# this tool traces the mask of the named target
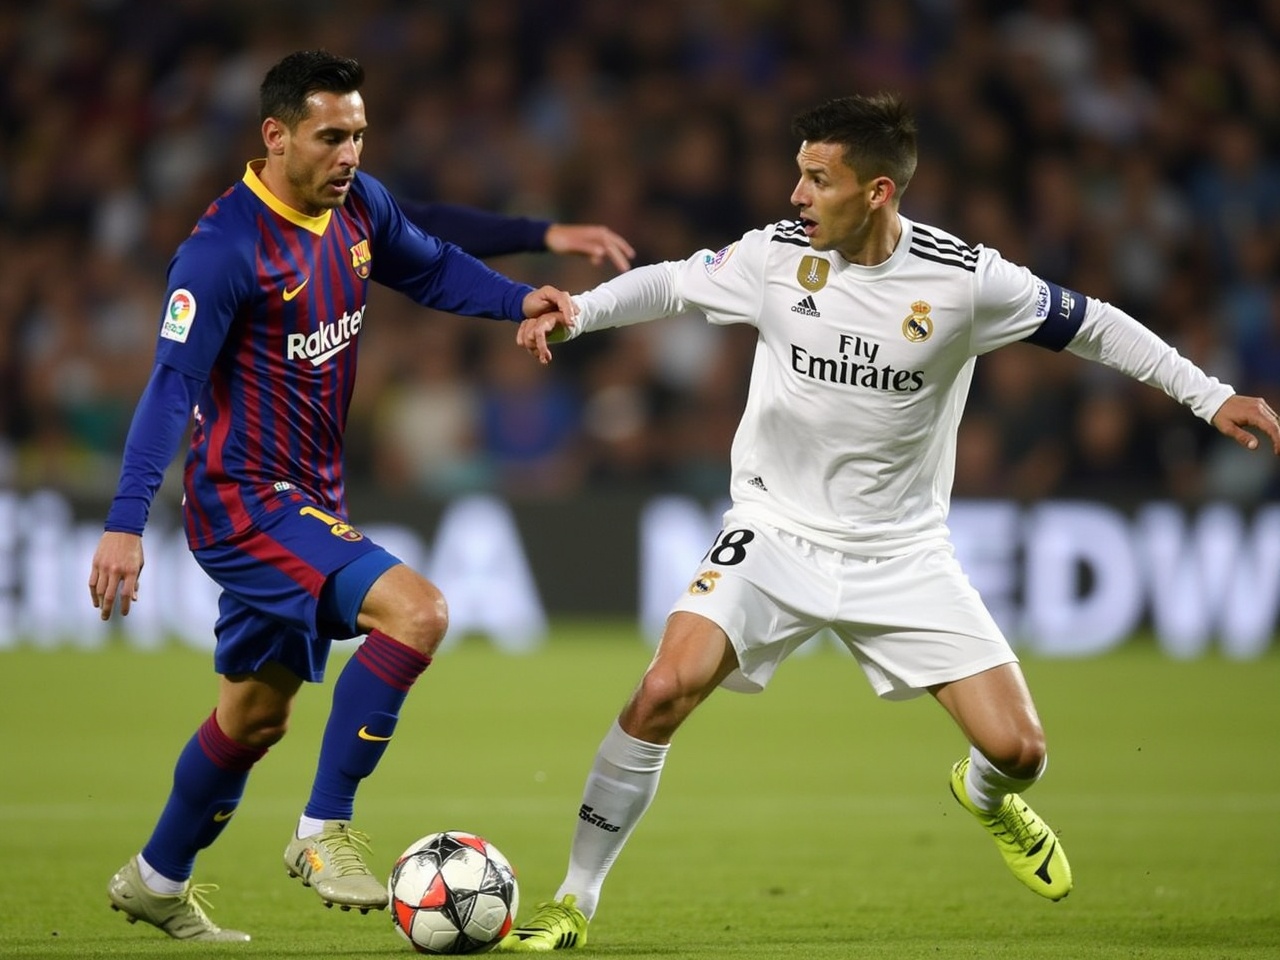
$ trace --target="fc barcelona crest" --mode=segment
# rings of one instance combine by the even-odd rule
[[[362,279],[368,279],[371,271],[371,253],[368,240],[364,239],[349,248],[352,270]]]
[[[801,260],[797,270],[797,279],[801,286],[811,292],[816,292],[824,287],[829,276],[830,264],[826,259],[806,254]]]

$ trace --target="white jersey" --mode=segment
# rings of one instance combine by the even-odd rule
[[[945,536],[958,430],[977,356],[1020,339],[1089,356],[1161,387],[1208,419],[1231,393],[1117,309],[1041,279],[988,248],[969,246],[948,233],[901,218],[902,237],[888,260],[871,267],[852,264],[835,252],[814,252],[798,221],[784,221],[747,234],[719,252],[701,251],[686,260],[638,268],[576,298],[580,311],[572,334],[697,309],[713,324],[752,323],[759,333],[747,402],[732,447],[731,497],[737,509],[812,541],[868,556],[894,555]]]

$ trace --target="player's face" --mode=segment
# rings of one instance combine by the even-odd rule
[[[821,251],[836,250],[852,262],[857,262],[873,237],[872,212],[882,205],[876,201],[885,177],[862,182],[844,159],[844,147],[839,144],[803,141],[797,155],[800,177],[791,197],[813,249]]]
[[[314,216],[343,204],[348,196],[362,153],[366,123],[363,100],[358,92],[343,94],[317,92],[308,97],[309,114],[292,130],[284,130],[282,140],[284,176],[292,198],[282,198],[301,212]]]

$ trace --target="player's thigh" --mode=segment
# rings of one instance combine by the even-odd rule
[[[961,569],[949,545],[940,542],[900,556],[882,558],[847,556],[841,574],[841,602],[834,632],[854,654],[878,695],[887,699],[905,699],[918,696],[935,687],[1017,660],[1005,637]]]
[[[323,679],[332,639],[353,637],[360,632],[354,622],[354,614],[337,616],[332,604],[324,604],[326,586],[337,572],[370,559],[398,563],[383,548],[356,529],[308,503],[291,503],[259,517],[255,526],[236,538],[194,551],[194,557],[206,573],[223,589],[215,631],[217,642],[214,658],[216,671],[225,676],[257,674],[268,663],[282,663],[304,680],[318,682]]]
[[[389,568],[376,579],[366,593],[356,622],[363,631],[376,630],[419,649],[426,654],[432,653],[447,630],[448,614],[446,601],[440,590],[431,582],[406,565],[399,564]]]
[[[343,633],[341,624],[319,624],[318,609],[326,583],[335,572],[369,554],[386,551],[355,528],[308,504],[287,506],[259,517],[255,526],[233,540],[193,551],[195,558],[208,575],[240,603],[269,618],[305,633],[327,632],[328,636],[352,636],[354,629]]]
[[[625,733],[648,742],[667,743],[678,727],[692,712],[738,665],[737,655],[725,632],[715,622],[697,614],[676,611],[668,620],[657,650],[638,686],[622,713],[620,723]]]
[[[724,527],[700,563],[686,591],[674,603],[672,616],[692,613],[717,625],[735,651],[737,665],[720,679],[725,688],[741,692],[757,692],[765,688],[777,668],[794,650],[830,623],[837,604],[838,584],[834,576],[840,554],[763,524],[729,513]]]
[[[654,656],[646,673],[661,679],[661,683],[675,696],[698,695],[700,699],[713,690],[737,665],[737,656],[724,630],[715,622],[697,614],[677,610],[669,618]]]

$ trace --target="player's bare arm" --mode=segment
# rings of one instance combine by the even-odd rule
[[[1251,450],[1258,449],[1258,438],[1246,428],[1254,428],[1270,439],[1275,454],[1280,456],[1280,422],[1274,409],[1263,398],[1234,395],[1224,402],[1212,419],[1212,424],[1222,433]]]
[[[144,564],[142,537],[132,533],[108,531],[103,534],[93,557],[88,585],[94,607],[100,609],[101,620],[106,621],[111,617],[118,596],[121,616],[128,616],[132,602],[137,600],[140,574]]]
[[[574,224],[553,224],[546,230],[545,241],[548,250],[558,254],[573,254],[586,256],[593,265],[599,266],[607,259],[619,272],[624,272],[630,268],[635,252],[630,243],[614,231],[604,225]]]

